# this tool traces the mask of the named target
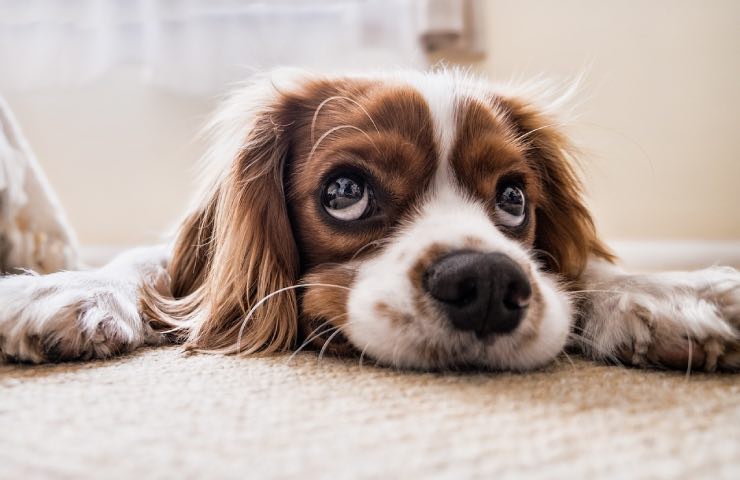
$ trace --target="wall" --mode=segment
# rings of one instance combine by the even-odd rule
[[[584,147],[588,190],[601,229],[608,238],[631,239],[740,239],[740,87],[740,1],[627,0],[623,1],[563,0],[556,1],[485,1],[485,3],[487,60],[478,67],[493,78],[530,77],[542,73],[568,79],[585,70],[587,77],[579,109],[580,118],[569,127],[580,146]]]
[[[34,150],[67,211],[71,222],[83,244],[108,245],[124,245],[157,242],[180,217],[191,194],[194,164],[204,148],[195,135],[217,101],[213,99],[178,95],[146,86],[138,81],[133,72],[121,71],[92,85],[11,95],[7,98]]]
[[[740,157],[740,89],[737,82],[740,75],[740,1],[615,1],[563,0],[557,1],[485,1],[487,60],[473,67],[494,78],[526,78],[540,73],[566,80],[585,70],[588,79],[580,99],[580,118],[568,127],[580,145],[586,148],[586,172],[589,194],[600,228],[610,239],[740,239]],[[78,88],[9,95],[8,99],[60,196],[83,243],[120,245],[154,241],[180,216],[191,188],[191,168],[203,146],[194,140],[197,129],[215,103],[214,99],[179,96],[142,85],[131,72],[123,72],[96,84]]]

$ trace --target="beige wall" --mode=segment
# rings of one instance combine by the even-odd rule
[[[83,244],[124,245],[156,242],[169,230],[183,212],[191,191],[194,165],[203,147],[194,137],[216,102],[211,99],[176,95],[141,84],[132,72],[118,72],[115,76],[84,87],[10,95],[8,100],[53,186],[56,190]]]
[[[542,73],[568,78],[585,69],[587,81],[578,121],[570,127],[579,144],[587,149],[586,170],[588,189],[600,228],[608,238],[740,239],[740,2],[735,0],[719,1],[638,0],[602,1],[584,0],[485,1],[487,60],[479,67],[493,78],[528,77]]]
[[[598,222],[606,236],[613,239],[740,239],[740,79],[740,1],[542,1],[485,1],[487,60],[475,66],[493,78],[527,77],[539,74],[569,79],[585,69],[588,74],[578,121],[570,127],[579,144],[587,148],[587,185]],[[89,87],[11,95],[9,99],[84,244],[127,244],[153,241],[179,216],[190,191],[191,168],[202,146],[193,142],[195,132],[214,103],[209,99],[179,96],[141,85],[127,72]]]

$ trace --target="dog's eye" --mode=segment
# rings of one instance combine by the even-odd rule
[[[509,185],[499,189],[496,201],[496,218],[499,223],[508,227],[516,227],[521,225],[525,218],[526,209],[525,208],[525,197],[523,191],[517,186]]]
[[[362,181],[353,178],[342,176],[331,179],[324,188],[322,202],[324,207],[329,214],[334,217],[341,220],[348,221],[357,220],[366,216],[370,210],[371,198],[371,192],[369,187]]]

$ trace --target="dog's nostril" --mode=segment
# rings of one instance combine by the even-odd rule
[[[518,281],[510,283],[503,298],[503,303],[505,307],[511,310],[524,309],[528,307],[531,299],[531,286],[528,281],[524,282]]]
[[[463,330],[472,330],[481,338],[493,333],[505,333],[514,330],[520,322],[531,300],[531,286],[526,275],[514,261],[504,254],[461,251],[453,253],[442,258],[429,267],[424,276],[424,287],[456,328]]]
[[[463,271],[457,272],[449,272],[443,265],[441,269],[434,266],[427,270],[424,279],[424,287],[431,296],[437,301],[454,305],[459,307],[463,307],[475,301],[478,295],[478,281],[476,277],[465,277]]]

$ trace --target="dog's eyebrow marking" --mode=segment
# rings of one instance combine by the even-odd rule
[[[364,107],[358,102],[348,97],[344,96],[331,96],[321,102],[315,111],[312,119],[311,128],[311,143],[313,144],[315,140],[315,125],[317,121],[318,116],[321,110],[325,105],[331,101],[336,100],[345,100],[352,103],[358,107],[368,118],[372,124],[375,129],[377,133],[380,133],[376,123],[365,107]]]

